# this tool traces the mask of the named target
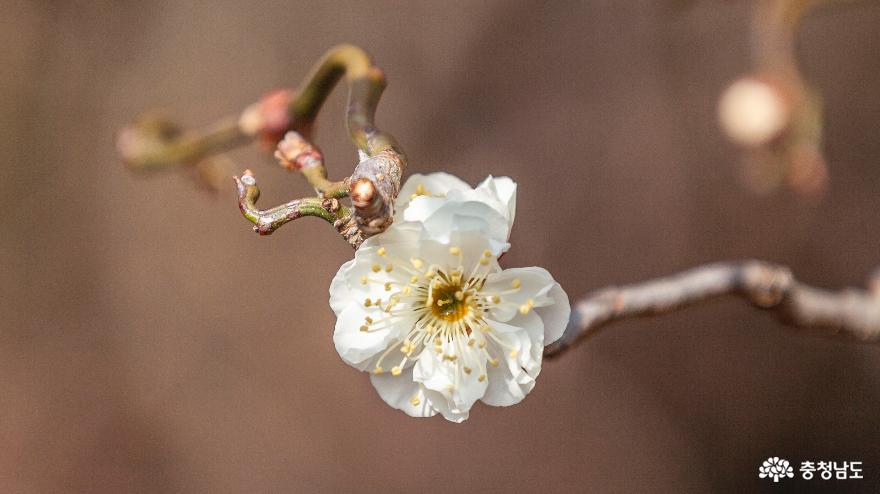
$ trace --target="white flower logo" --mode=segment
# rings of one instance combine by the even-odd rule
[[[761,464],[763,465],[759,467],[759,478],[764,478],[771,477],[774,482],[778,482],[780,477],[783,478],[787,477],[790,478],[794,477],[793,469],[790,465],[789,461],[775,457],[770,457]]]
[[[502,270],[496,260],[509,246],[507,239],[514,215],[515,185],[509,178],[489,178],[474,190],[450,174],[414,175],[403,187],[394,224],[384,232],[365,240],[353,259],[342,266],[330,286],[330,305],[338,317],[333,340],[342,359],[359,370],[371,372],[371,381],[384,401],[411,416],[424,417],[440,413],[449,421],[460,422],[467,419],[471,407],[478,400],[497,407],[518,403],[530,392],[541,369],[543,347],[561,337],[571,313],[566,293],[545,269],[534,267]]]

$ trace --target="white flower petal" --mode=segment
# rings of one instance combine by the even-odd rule
[[[507,346],[516,349],[516,358],[510,358],[510,348],[503,349],[509,360],[509,365],[516,365],[523,369],[533,378],[540,373],[544,344],[544,325],[540,317],[534,312],[530,312],[524,315],[519,314],[512,320],[507,323],[485,319],[495,333]]]
[[[413,379],[423,384],[426,389],[443,396],[443,400],[432,405],[446,415],[467,413],[474,403],[482,397],[487,387],[486,379],[479,381],[478,376],[479,372],[475,370],[483,366],[484,358],[475,351],[467,351],[462,354],[462,349],[468,347],[463,344],[457,345],[452,341],[446,341],[440,347],[441,351],[437,352],[433,348],[425,350],[420,356],[413,372]],[[429,395],[432,403],[440,399],[436,395]],[[466,373],[463,368],[469,364],[472,372]]]
[[[469,417],[469,410],[457,412],[452,410],[448,399],[441,393],[428,389],[424,389],[424,392],[432,407],[438,411],[445,419],[455,423],[461,423]]]
[[[455,232],[478,232],[492,240],[500,246],[506,246],[509,233],[506,219],[495,209],[486,203],[477,201],[457,202],[443,202],[435,209],[431,208],[437,203],[432,199],[413,201],[413,205],[404,212],[404,220],[408,222],[420,222],[424,227],[423,237],[445,243],[449,243],[451,235]],[[500,254],[500,247],[496,247],[495,255]]]
[[[525,372],[521,370],[518,372],[512,370],[510,366],[506,365],[500,365],[497,367],[489,367],[487,372],[488,376],[487,380],[489,384],[485,394],[480,400],[489,405],[496,406],[509,406],[520,402],[533,389],[535,382],[534,378],[530,376]]]
[[[395,217],[397,221],[416,222],[424,225],[426,238],[436,239],[442,242],[448,242],[448,235],[454,231],[479,231],[488,235],[492,243],[492,250],[497,255],[506,250],[515,211],[516,184],[507,177],[495,178],[490,176],[476,188],[472,188],[456,177],[446,174],[433,174],[429,176],[414,175],[404,186],[396,204]]]
[[[567,325],[570,314],[570,305],[566,295],[559,285],[545,269],[537,267],[507,269],[489,276],[483,289],[484,293],[502,293],[501,297],[502,303],[490,307],[491,318],[501,321],[508,321],[517,315],[521,307],[531,300],[533,309],[542,317],[545,328],[544,344],[546,345],[559,338]]]
[[[380,396],[387,404],[396,409],[400,410],[413,417],[429,417],[437,414],[436,410],[432,407],[419,384],[413,381],[413,369],[409,367],[396,377],[387,372],[379,375],[371,374],[370,379]]]
[[[372,368],[371,359],[384,351],[393,342],[402,338],[398,326],[393,326],[367,332],[361,331],[360,328],[364,323],[367,313],[360,304],[351,304],[338,316],[333,337],[334,343],[337,351],[344,361],[350,365],[361,370],[368,370]]]
[[[395,204],[395,213],[401,213],[408,207],[413,195],[421,185],[424,195],[416,196],[421,198],[430,197],[445,197],[448,192],[452,190],[470,190],[471,188],[468,184],[456,176],[442,172],[437,172],[426,175],[418,174],[413,174],[406,180],[401,189]]]
[[[544,346],[548,345],[559,339],[563,334],[569,322],[571,314],[571,308],[567,295],[558,283],[555,283],[547,294],[554,302],[550,305],[536,307],[534,310],[541,318],[544,324]]]
[[[508,228],[511,229],[515,218],[516,196],[517,185],[510,177],[500,177],[496,178],[491,175],[478,185],[477,189],[486,189],[492,192],[500,203],[506,206],[507,212]]]
[[[330,297],[330,305],[337,318],[351,302],[352,298],[352,294],[348,286],[346,279],[347,272],[351,269],[354,264],[355,260],[353,259],[342,265],[332,280],[329,291]]]

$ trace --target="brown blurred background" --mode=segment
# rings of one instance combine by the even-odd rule
[[[364,376],[340,361],[329,338],[335,320],[327,304],[329,281],[352,251],[324,223],[306,218],[265,238],[255,235],[237,211],[231,185],[214,199],[177,174],[135,177],[120,165],[113,147],[114,132],[143,110],[159,108],[189,126],[239,111],[269,88],[295,85],[326,48],[345,40],[366,47],[390,78],[377,120],[401,141],[411,158],[411,172],[450,171],[474,183],[488,174],[512,176],[520,184],[516,225],[505,266],[547,266],[573,299],[593,288],[656,277],[708,261],[753,257],[786,263],[806,282],[833,288],[861,284],[880,260],[880,138],[880,3],[869,1],[817,10],[804,21],[797,50],[805,76],[821,90],[826,100],[825,148],[832,180],[824,200],[809,203],[786,191],[760,197],[738,184],[741,152],[725,141],[715,123],[716,98],[731,80],[749,70],[748,3],[712,1],[474,2],[4,2],[0,3],[0,149],[3,165],[0,252],[0,492],[637,492],[874,491],[880,486],[880,348],[797,335],[735,299],[720,301],[665,317],[618,323],[557,361],[547,363],[534,391],[521,405],[505,409],[476,406],[466,424],[412,419],[384,405]],[[863,461],[865,480],[768,482],[757,478],[757,467],[769,455],[799,460]],[[253,167],[262,181],[264,207],[306,194],[306,185],[253,147],[232,154],[239,168]],[[342,126],[343,91],[337,91],[322,114],[317,136],[335,178],[353,167],[355,155]]]

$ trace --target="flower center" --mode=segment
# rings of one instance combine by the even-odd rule
[[[471,269],[462,265],[463,254],[461,247],[453,246],[449,248],[449,258],[437,263],[428,263],[417,257],[408,261],[396,257],[383,246],[375,252],[385,263],[374,262],[370,274],[361,276],[361,284],[379,284],[389,296],[364,299],[363,306],[370,311],[359,330],[365,333],[386,330],[406,320],[407,327],[401,327],[400,336],[377,359],[373,373],[380,374],[387,371],[383,365],[389,358],[397,362],[389,370],[394,377],[400,375],[410,361],[415,361],[426,350],[442,355],[442,362],[456,367],[460,379],[470,376],[481,382],[487,379],[487,364],[497,368],[501,356],[507,353],[510,358],[516,358],[519,347],[491,329],[483,317],[492,305],[499,307],[513,304],[504,297],[520,290],[520,280],[513,280],[510,289],[487,292],[485,286],[488,276],[492,271],[492,252],[485,250]],[[520,313],[526,314],[532,309],[533,301],[529,298],[527,303],[518,307]],[[398,351],[401,355],[399,360],[393,357]]]
[[[441,280],[434,282],[432,291],[431,312],[435,317],[448,322],[455,322],[463,319],[471,313],[470,295],[469,291],[464,288],[460,275],[454,272],[451,276],[444,276],[441,273]],[[426,305],[430,302],[426,299]]]

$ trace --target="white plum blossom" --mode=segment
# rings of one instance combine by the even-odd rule
[[[540,371],[544,346],[561,337],[571,312],[566,293],[545,269],[533,267],[502,270],[496,260],[510,246],[507,242],[514,215],[515,183],[508,178],[489,178],[474,189],[452,175],[436,174],[425,176],[414,175],[402,188],[393,225],[384,232],[366,239],[352,259],[341,267],[330,286],[330,304],[337,317],[333,340],[342,359],[357,369],[371,373],[371,381],[384,401],[411,416],[424,417],[439,413],[452,422],[467,420],[469,411],[477,399],[494,406],[515,405],[530,392]]]

